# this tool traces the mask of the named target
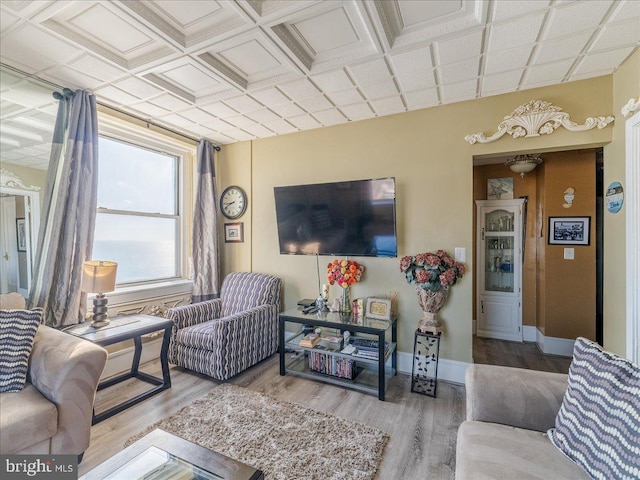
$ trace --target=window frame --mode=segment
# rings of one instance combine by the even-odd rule
[[[159,296],[185,292],[191,289],[192,282],[189,278],[189,263],[190,247],[188,241],[192,227],[192,219],[188,214],[188,205],[193,207],[193,193],[195,184],[193,176],[196,153],[196,145],[179,139],[150,129],[148,125],[144,126],[144,122],[134,123],[115,117],[103,112],[98,112],[99,126],[99,136],[153,151],[177,157],[176,174],[176,215],[142,213],[146,217],[177,218],[176,254],[177,258],[177,276],[172,278],[123,283],[117,284],[115,291],[109,294],[110,304],[131,302]],[[96,213],[115,213],[135,216],[135,212],[96,207]]]

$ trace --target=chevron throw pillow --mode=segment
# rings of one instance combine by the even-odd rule
[[[569,371],[568,387],[560,410],[556,418],[555,427],[547,432],[552,443],[566,456],[577,464],[594,479],[609,479],[640,478],[640,367],[625,359],[602,349],[595,343],[581,337],[575,341],[573,358]]]
[[[42,309],[33,310],[0,310],[0,393],[13,392],[18,392],[25,388],[29,357],[32,349],[35,335],[42,318]]]

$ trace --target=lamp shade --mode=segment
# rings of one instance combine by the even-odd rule
[[[109,261],[92,260],[83,262],[83,274],[81,286],[82,291],[90,293],[104,293],[114,291],[116,282],[117,263]]]
[[[522,155],[517,155],[513,158],[505,162],[505,165],[509,167],[513,172],[518,173],[522,176],[526,173],[533,171],[538,165],[542,163],[542,159],[538,156],[531,154],[520,154]]]

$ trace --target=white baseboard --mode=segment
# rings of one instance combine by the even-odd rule
[[[536,342],[537,340],[537,335],[538,331],[536,327],[534,326],[530,326],[526,325],[524,326],[523,327],[523,341],[526,342]]]
[[[544,336],[540,331],[536,329],[537,333],[537,338],[536,340],[540,349],[543,353],[571,357],[572,358],[575,340],[554,337]]]
[[[106,366],[101,377],[101,380],[132,369],[131,368],[135,348],[132,346],[114,352],[109,354]],[[160,358],[163,337],[159,337],[143,344],[140,364]]]

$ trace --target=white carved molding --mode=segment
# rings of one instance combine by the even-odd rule
[[[626,104],[621,108],[621,112],[624,117],[628,117],[632,115],[636,112],[640,111],[640,97],[635,98],[630,98]]]
[[[31,191],[38,191],[42,188],[32,185],[28,187],[24,185],[22,181],[18,176],[4,168],[0,168],[0,187],[7,187],[14,188]]]
[[[468,135],[464,138],[469,144],[482,143],[489,143],[495,141],[508,134],[515,138],[526,137],[537,137],[543,134],[551,134],[562,125],[567,130],[575,132],[589,130],[595,128],[602,129],[615,120],[613,116],[587,117],[584,124],[580,125],[570,120],[570,115],[562,110],[562,108],[545,101],[533,100],[520,106],[509,115],[505,116],[503,121],[498,126],[498,131],[487,138],[483,132]]]

